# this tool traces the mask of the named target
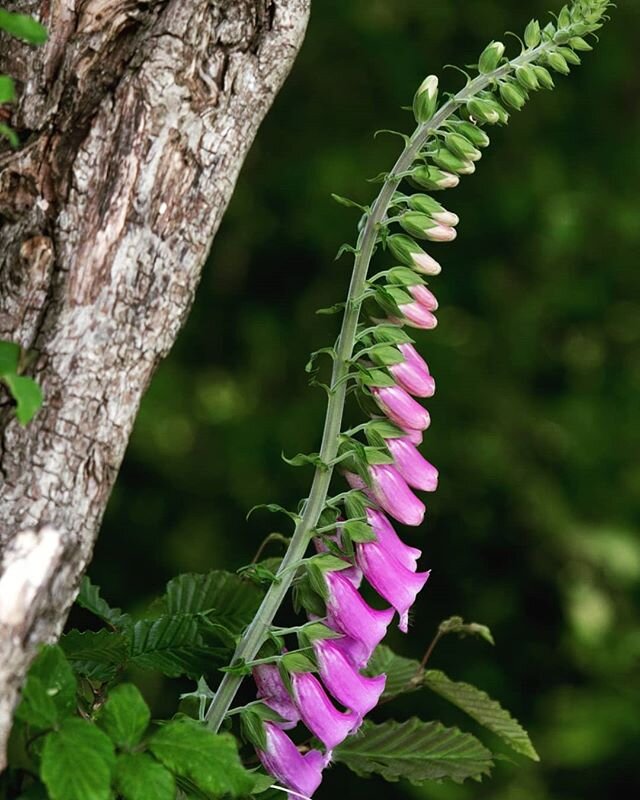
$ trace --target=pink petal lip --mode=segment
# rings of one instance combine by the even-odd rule
[[[376,540],[385,551],[394,557],[406,568],[414,572],[417,570],[417,562],[421,555],[421,551],[404,543],[400,538],[385,515],[381,512],[373,509],[366,509],[367,520],[372,527],[376,536]]]
[[[321,684],[315,676],[310,673],[292,673],[291,677],[295,702],[303,722],[310,731],[321,740],[327,749],[331,750],[339,744],[355,729],[360,725],[361,719],[358,714],[352,711],[342,712],[336,709],[326,694]]]
[[[329,691],[341,704],[357,713],[361,720],[372,708],[376,706],[383,691],[386,681],[386,676],[369,677],[361,675],[348,657],[344,653],[341,647],[336,645],[333,640],[317,640],[314,644],[315,651],[322,680]]]
[[[267,721],[264,725],[267,743],[266,751],[258,751],[258,755],[265,769],[287,788],[307,797],[311,797],[322,781],[322,771],[330,761],[330,753],[324,754],[317,750],[312,750],[303,756],[290,738],[274,723]]]

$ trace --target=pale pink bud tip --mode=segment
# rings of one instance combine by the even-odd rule
[[[408,287],[411,294],[415,300],[429,310],[434,311],[438,309],[438,302],[436,298],[428,288],[420,283],[412,286]]]
[[[373,387],[372,393],[375,400],[381,409],[391,420],[402,428],[408,428],[416,430],[426,430],[430,424],[430,417],[428,412],[403,389],[397,385],[393,387]]]
[[[399,305],[399,308],[406,322],[409,326],[427,330],[433,330],[437,325],[437,319],[433,314],[420,303],[415,302],[413,303]]]
[[[395,467],[410,487],[433,493],[437,488],[438,482],[438,470],[424,458],[412,443],[405,439],[397,438],[385,441],[394,459]]]
[[[434,276],[440,274],[441,270],[441,265],[429,255],[425,253],[412,253],[411,257],[414,263],[415,269],[423,274]]]
[[[421,573],[410,571],[382,548],[378,542],[370,542],[357,545],[356,549],[358,562],[365,576],[374,589],[396,609],[400,618],[399,626],[400,630],[406,633],[408,626],[408,613],[415,601],[417,594],[421,591],[429,576],[429,572]]]
[[[258,751],[258,755],[267,772],[274,776],[283,786],[306,797],[311,797],[322,781],[322,771],[330,761],[330,754],[324,754],[317,750],[312,750],[303,756],[290,738],[274,723],[267,721],[264,725],[267,743],[265,751]]]
[[[361,719],[355,712],[344,713],[336,709],[326,694],[322,686],[315,676],[309,673],[292,673],[291,678],[295,702],[303,722],[310,731],[321,740],[327,749],[331,750],[343,741],[353,730],[359,726]]]
[[[448,242],[452,241],[458,236],[455,228],[440,224],[439,224],[425,232],[425,236],[430,240],[436,242]]]
[[[456,227],[459,223],[459,217],[455,213],[447,211],[443,211],[441,212],[437,212],[433,214],[433,220],[443,225],[451,227]]]
[[[385,511],[400,522],[410,526],[419,526],[423,521],[426,510],[424,505],[413,493],[400,473],[392,465],[371,465],[370,470],[373,482],[373,494],[376,501]]]

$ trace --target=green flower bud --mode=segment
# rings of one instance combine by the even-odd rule
[[[386,245],[391,254],[400,262],[405,265],[410,267],[423,274],[430,275],[438,275],[441,271],[441,266],[430,256],[411,238],[402,234],[396,234],[386,238]]]
[[[482,156],[481,152],[469,142],[469,140],[460,134],[456,133],[450,133],[445,136],[445,143],[448,150],[462,159],[472,161],[478,161]]]
[[[527,93],[522,87],[515,83],[504,82],[500,86],[500,96],[505,103],[517,110],[520,110],[525,104],[528,97]]]
[[[573,37],[569,40],[569,46],[575,50],[588,52],[587,51],[592,51],[592,47],[586,40],[579,36]]]
[[[562,47],[557,50],[565,59],[569,64],[578,65],[582,64],[580,57],[570,48],[566,47]]]
[[[559,52],[553,52],[547,55],[547,63],[552,69],[565,75],[571,73],[566,60]]]
[[[482,129],[470,122],[466,121],[462,121],[456,124],[456,132],[462,135],[477,147],[486,148],[490,143],[490,138]]]
[[[569,8],[566,6],[563,7],[558,16],[558,26],[561,28],[565,28],[571,25],[571,13]]]
[[[418,123],[424,123],[431,119],[437,107],[438,89],[438,78],[434,75],[429,75],[422,83],[415,94],[413,102],[413,109],[415,118]]]
[[[516,78],[522,87],[529,90],[537,90],[540,86],[534,70],[531,66],[521,66],[516,69]]]
[[[505,52],[505,47],[503,43],[499,42],[493,42],[487,46],[480,56],[478,66],[480,73],[485,74],[492,72],[497,68]]]
[[[541,31],[539,22],[537,20],[533,20],[526,26],[524,37],[525,45],[529,48],[534,48],[541,42]]]
[[[429,215],[412,211],[410,211],[400,216],[399,222],[403,229],[412,236],[432,241],[441,242],[451,241],[456,238],[456,233],[455,228],[435,222]]]
[[[444,171],[432,166],[423,166],[414,168],[411,172],[410,179],[416,186],[432,191],[450,188],[455,188],[459,183],[459,179],[457,175]]]
[[[474,98],[467,103],[467,109],[470,115],[476,120],[490,124],[495,124],[501,122],[504,124],[508,119],[508,115],[500,105],[493,100],[482,98]]]
[[[549,71],[544,67],[536,65],[532,67],[537,79],[542,87],[550,90],[556,87],[553,79]]]
[[[446,148],[440,147],[431,157],[436,165],[448,171],[460,174],[472,174],[475,170],[475,165],[470,161],[458,157]]]

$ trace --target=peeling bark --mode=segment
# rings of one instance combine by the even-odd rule
[[[0,755],[3,749],[19,687],[38,644],[58,637],[92,550],[97,532],[143,394],[158,363],[167,354],[189,310],[208,251],[255,133],[287,74],[302,42],[309,11],[309,0],[17,0],[4,7],[38,16],[49,28],[51,38],[41,50],[1,38],[0,70],[16,77],[21,98],[11,121],[25,142],[17,154],[0,144],[0,338],[16,341],[35,355],[28,372],[44,387],[46,404],[26,429],[13,420],[7,395],[0,395],[0,546],[2,554],[0,609]],[[10,595],[24,564],[40,564],[39,580],[29,583],[29,603],[15,604]]]

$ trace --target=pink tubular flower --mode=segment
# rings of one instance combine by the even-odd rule
[[[400,387],[413,396],[423,398],[432,397],[435,392],[435,381],[428,371],[421,367],[417,362],[405,358],[404,362],[390,366],[389,371],[392,375]]]
[[[375,648],[384,637],[393,616],[393,609],[379,610],[373,609],[367,604],[353,585],[338,572],[326,572],[325,577],[329,590],[329,597],[327,601],[327,623],[329,627],[342,633],[360,644],[361,648],[352,647],[352,653],[358,658],[357,667],[366,664]]]
[[[415,285],[408,287],[408,289],[415,301],[419,303],[430,311],[434,311],[438,309],[438,302],[435,296],[422,284],[415,284]]]
[[[433,330],[437,325],[437,320],[433,313],[426,308],[422,303],[416,302],[402,304],[398,306],[403,316],[405,322],[411,327],[427,330]]]
[[[361,720],[358,714],[352,711],[344,713],[336,709],[326,694],[320,682],[310,673],[291,673],[294,700],[299,711],[303,722],[312,733],[321,740],[327,749],[331,750],[339,744],[355,729],[360,726]]]
[[[406,545],[400,538],[384,514],[373,509],[366,509],[367,520],[372,527],[377,541],[380,546],[406,568],[414,572],[417,570],[417,561],[421,555],[421,550]]]
[[[360,674],[340,647],[331,639],[318,640],[314,641],[314,649],[317,657],[320,674],[324,683],[328,690],[338,701],[358,715],[361,720],[370,710],[376,706],[384,689],[386,681],[386,676],[367,677]]]
[[[423,435],[422,431],[408,428],[404,428],[406,434],[406,438],[413,444],[417,446],[423,443]]]
[[[277,666],[273,664],[262,664],[253,668],[253,677],[258,690],[258,695],[264,702],[268,706],[278,713],[287,722],[278,724],[283,729],[289,729],[294,727],[300,719],[300,715],[289,694],[282,680]]]
[[[267,743],[265,751],[258,751],[258,755],[267,772],[271,774],[287,788],[306,797],[311,797],[322,781],[322,771],[330,761],[330,753],[324,754],[317,750],[312,750],[303,756],[289,737],[274,723],[267,721],[264,725]]]
[[[366,578],[379,594],[392,604],[400,616],[399,629],[406,633],[408,629],[408,613],[415,601],[417,594],[421,591],[429,576],[429,572],[419,573],[408,570],[392,556],[377,542],[368,542],[356,544],[357,560]]]
[[[416,271],[432,276],[438,275],[441,271],[441,266],[435,259],[426,253],[422,252],[410,254]]]
[[[424,491],[432,492],[437,489],[438,481],[438,470],[424,458],[413,444],[405,438],[386,439],[387,445],[394,459],[394,465],[409,486]]]
[[[402,388],[398,386],[391,387],[373,387],[371,391],[376,402],[383,412],[395,423],[404,429],[409,428],[415,430],[424,430],[428,428],[430,423],[429,413]]]
[[[426,510],[424,505],[413,493],[397,469],[391,465],[370,465],[370,471],[373,483],[372,494],[379,505],[389,514],[403,524],[414,526],[422,524]]]

